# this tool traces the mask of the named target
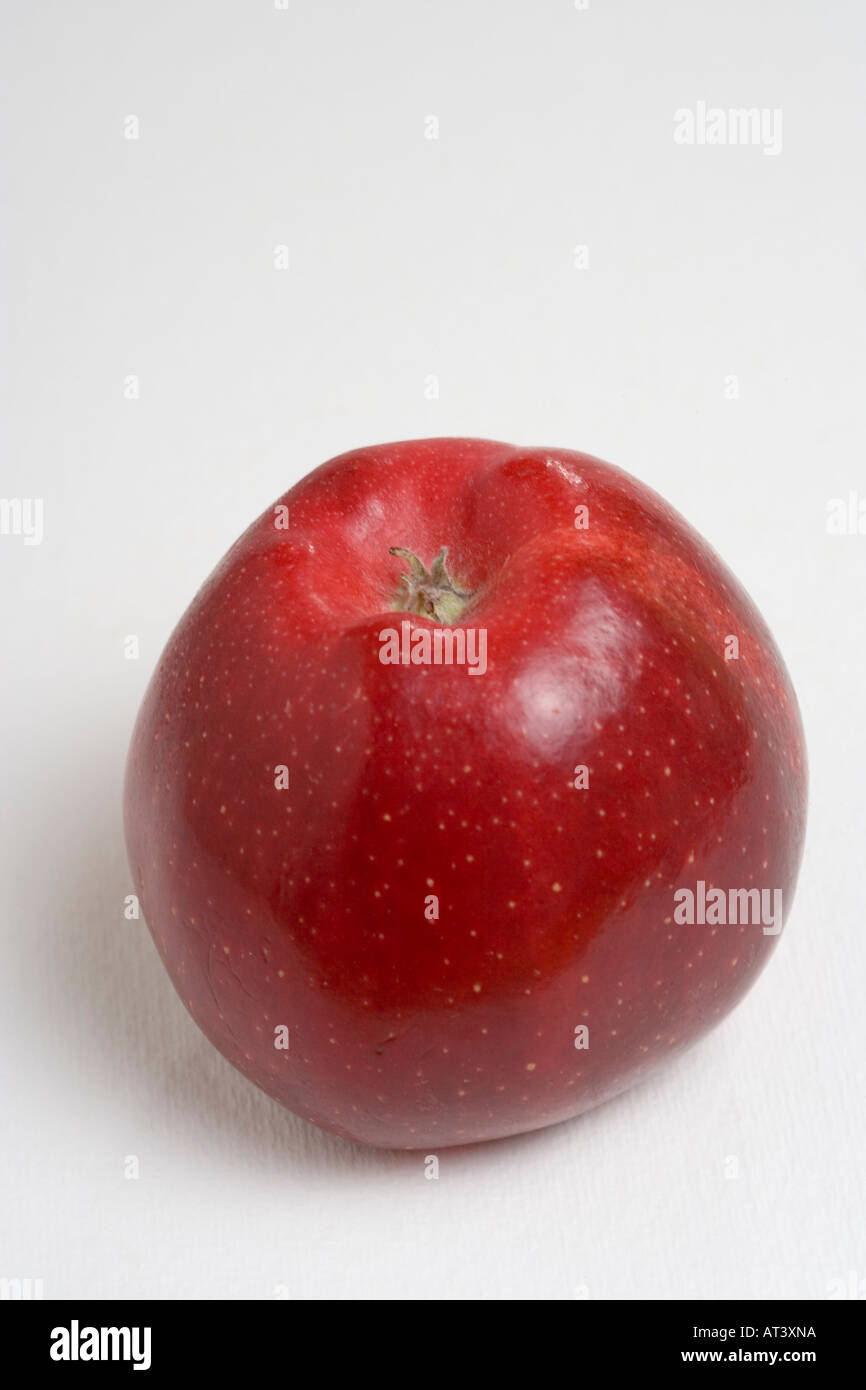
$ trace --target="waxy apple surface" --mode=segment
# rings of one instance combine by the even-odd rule
[[[683,922],[677,892],[779,891],[787,915],[802,852],[806,798],[805,750],[795,695],[769,631],[744,591],[704,541],[657,495],[618,469],[583,454],[468,439],[430,439],[357,450],[318,467],[248,529],[206,583],[173,633],[151,682],[132,739],[125,793],[126,833],[135,886],[161,956],[182,999],[206,1035],[238,1069],[290,1109],[335,1133],[377,1146],[432,1149],[509,1135],[565,1120],[619,1092],[716,1025],[748,989],[776,944],[779,921]],[[412,660],[416,633],[463,629],[486,643],[485,668]],[[387,629],[399,635],[397,659],[384,659]]]

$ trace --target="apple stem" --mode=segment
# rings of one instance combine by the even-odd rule
[[[443,546],[434,560],[429,571],[413,552],[401,547],[390,547],[390,554],[398,556],[407,561],[410,571],[401,575],[402,585],[397,604],[397,610],[424,615],[446,625],[452,625],[457,622],[463,611],[474,595],[457,587],[446,569],[447,546]]]

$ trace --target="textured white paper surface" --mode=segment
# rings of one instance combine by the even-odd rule
[[[2,256],[10,317],[2,352],[2,496],[44,499],[43,544],[2,534],[2,977],[0,981],[0,1277],[42,1279],[45,1297],[501,1299],[827,1297],[865,1281],[864,1184],[863,682],[866,536],[826,534],[827,501],[866,488],[863,435],[864,15],[859,5],[637,3],[311,3],[46,3],[6,10]],[[214,1053],[175,997],[143,923],[123,920],[129,883],[120,825],[121,776],[132,720],[161,646],[195,590],[238,533],[291,483],[327,457],[358,444],[433,434],[466,434],[588,450],[623,466],[659,490],[707,536],[750,591],[776,634],[801,697],[813,784],[806,858],[788,931],[752,994],[708,1040],[641,1087],[583,1119],[532,1136],[440,1155],[440,1179],[425,1180],[423,1157],[369,1152],[322,1134],[272,1103]],[[674,112],[700,104],[782,110],[781,148],[675,144]],[[123,658],[128,634],[141,640],[140,660]]]

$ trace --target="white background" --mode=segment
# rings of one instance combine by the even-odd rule
[[[866,1268],[864,1128],[863,711],[866,536],[826,534],[827,501],[866,488],[863,439],[866,29],[859,0],[594,1],[582,12],[569,0],[290,0],[283,12],[269,0],[42,0],[5,7],[3,238],[8,324],[2,338],[2,496],[44,498],[44,543],[2,535],[2,897],[0,1277],[43,1278],[46,1297],[274,1298],[502,1299],[803,1297],[820,1300]],[[335,452],[383,440],[448,433],[582,449],[620,464],[659,490],[715,545],[764,611],[788,661],[806,721],[812,780],[808,849],[788,933],[748,1000],[708,1039],[645,1085],[582,1119],[533,1136],[442,1154],[439,1181],[424,1180],[422,1156],[371,1152],[325,1135],[282,1110],[229,1067],[197,1031],[169,984],[143,922],[124,921],[128,876],[119,817],[122,769],[134,715],[158,653],[194,591],[237,534],[290,484]],[[673,112],[698,104],[782,109],[782,149],[676,145]],[[125,635],[139,635],[142,659],[124,660]],[[124,1156],[138,1155],[141,1178],[124,1180]],[[286,244],[291,267],[274,269],[274,247]],[[129,375],[140,378],[140,399],[123,398]],[[140,120],[139,140],[123,138],[128,115]]]

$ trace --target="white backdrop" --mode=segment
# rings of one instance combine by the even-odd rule
[[[9,327],[2,337],[2,496],[44,499],[44,540],[2,534],[2,901],[0,1277],[42,1279],[46,1297],[503,1299],[825,1297],[866,1279],[864,1126],[863,719],[866,536],[827,534],[827,501],[866,488],[862,415],[866,289],[863,271],[866,21],[858,0],[689,1],[574,0],[288,0],[46,0],[6,8],[2,251]],[[440,1155],[440,1180],[425,1181],[422,1156],[369,1152],[320,1133],[270,1102],[213,1051],[176,999],[143,923],[123,920],[129,881],[119,819],[122,769],[134,715],[160,648],[198,585],[247,522],[311,467],[344,449],[387,439],[462,433],[590,451],[623,466],[656,488],[708,537],[752,594],[777,636],[802,700],[813,782],[806,859],[788,933],[751,995],[709,1039],[641,1088],[579,1120],[532,1136]],[[700,105],[780,112],[772,138],[750,144],[677,144],[674,113]],[[141,660],[123,659],[127,634],[141,639]],[[124,1179],[125,1156],[139,1157],[140,1179]]]

